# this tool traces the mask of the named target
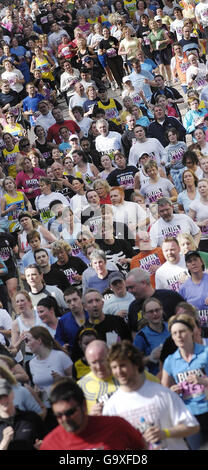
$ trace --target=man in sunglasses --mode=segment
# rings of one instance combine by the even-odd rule
[[[40,450],[64,450],[68,449],[79,450],[111,450],[115,449],[122,450],[128,449],[137,450],[145,449],[146,445],[139,431],[135,429],[126,421],[122,418],[118,417],[88,416],[87,412],[86,401],[83,392],[77,384],[70,379],[62,379],[54,385],[51,392],[50,399],[54,415],[56,416],[59,425],[50,433],[45,437],[40,447]],[[70,456],[68,456],[62,463],[70,463]],[[92,461],[90,457],[86,457],[86,465],[89,459]]]

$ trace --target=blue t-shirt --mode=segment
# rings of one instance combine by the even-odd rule
[[[168,327],[166,322],[164,322],[163,331],[159,333],[148,326],[145,326],[140,332],[136,334],[134,341],[134,346],[144,353],[144,356],[148,356],[151,354],[152,350],[159,346],[165,342],[166,338],[170,336],[170,334],[168,330]],[[149,365],[148,363],[148,368],[151,373],[155,375],[158,373],[159,369],[159,365],[154,363],[150,363]]]
[[[65,344],[69,344],[71,350],[73,348],[76,335],[80,327],[76,321],[76,320],[72,312],[68,312],[65,314],[60,318],[59,318],[57,327],[55,335],[55,339],[63,346]],[[89,316],[87,311],[84,311],[85,317],[85,322],[88,320]]]
[[[208,412],[208,397],[204,386],[198,384],[194,385],[187,382],[187,378],[190,373],[194,373],[199,376],[208,375],[208,347],[198,344],[194,344],[194,353],[190,362],[185,361],[182,357],[178,348],[174,354],[168,356],[165,361],[163,366],[168,375],[174,378],[175,382],[181,384],[181,397],[189,410],[193,415],[197,415],[202,414]]]
[[[27,96],[23,101],[23,112],[32,110],[34,112],[38,111],[38,103],[46,98],[41,94],[39,93],[35,93],[37,94],[33,97],[31,97]],[[30,123],[33,127],[35,124],[35,120],[34,122],[33,116],[29,116],[30,120]]]

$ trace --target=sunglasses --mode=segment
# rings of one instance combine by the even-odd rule
[[[68,417],[72,416],[77,410],[77,407],[72,407],[74,408],[71,408],[63,412],[54,413],[55,417],[58,419],[62,418],[63,416]]]

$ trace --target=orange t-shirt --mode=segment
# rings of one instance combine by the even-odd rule
[[[153,273],[151,268],[157,267],[158,268],[166,261],[163,254],[162,249],[159,247],[156,248],[151,250],[141,252],[132,258],[130,266],[130,270],[134,268],[138,268],[138,267],[145,270],[145,271],[149,272],[152,287],[155,288],[155,273],[154,271]]]

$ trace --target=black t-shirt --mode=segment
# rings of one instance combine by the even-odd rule
[[[107,181],[111,187],[116,186],[120,186],[124,189],[125,193],[125,200],[129,201],[132,193],[133,193],[134,189],[134,179],[135,175],[138,171],[138,169],[134,166],[130,165],[125,167],[127,168],[123,169],[118,169],[118,168],[114,170],[108,175],[107,180]]]
[[[148,25],[146,26],[144,26],[140,25],[137,30],[136,33],[137,38],[141,38],[142,40],[142,49],[145,55],[150,58],[152,59],[152,53],[150,50],[150,40],[148,37],[148,36],[151,32],[151,31]]]
[[[152,296],[160,300],[163,306],[164,312],[164,320],[168,320],[171,316],[175,314],[175,309],[178,303],[184,301],[183,297],[179,294],[170,290],[166,289],[156,289]],[[142,305],[145,299],[145,298],[139,300],[135,300],[130,304],[129,308],[128,321],[129,327],[131,331],[137,331],[138,327],[138,324],[141,319],[141,315]]]
[[[64,185],[60,187],[58,181],[58,179],[55,179],[54,191],[60,193],[67,198],[70,203],[70,200],[75,194],[73,190],[69,187]],[[70,175],[63,175],[63,177],[61,178],[68,180],[71,185],[74,178],[74,177]]]
[[[15,262],[14,264],[13,257],[13,249],[17,244],[15,239],[11,234],[5,233],[0,233],[0,259],[4,262],[7,267],[9,272],[10,272],[16,271]]]
[[[20,99],[18,93],[12,90],[10,90],[7,94],[0,92],[0,106],[3,107],[8,104],[10,104],[11,108],[13,106],[15,106],[19,103]]]
[[[100,207],[92,208],[89,204],[81,213],[81,224],[87,226],[93,234],[95,238],[101,236],[101,232],[102,220],[101,211]]]
[[[12,440],[9,445],[8,450],[11,448],[15,451],[15,447],[18,449],[27,449],[31,446],[31,451],[36,439],[42,440],[45,435],[44,425],[42,420],[39,415],[34,412],[30,411],[24,411],[16,409],[16,413],[14,417],[11,417],[6,419],[0,418],[0,442],[3,437],[3,431],[6,427],[11,426],[14,430],[14,435]],[[15,445],[16,440],[16,447]]]
[[[115,263],[121,271],[125,273],[129,271],[129,264],[127,263],[123,264],[120,264],[119,260],[124,257],[128,258],[132,258],[133,257],[133,253],[132,248],[129,242],[125,240],[119,239],[115,239],[113,244],[111,245],[106,243],[105,240],[102,239],[97,241],[100,247],[105,253],[107,260]]]
[[[45,160],[47,167],[52,165],[54,161],[53,160],[51,156],[51,147],[49,147],[47,141],[43,144],[39,143],[36,139],[35,143],[35,147],[41,152],[42,156]]]
[[[44,274],[43,275],[46,285],[50,285],[55,286],[62,290],[63,293],[70,285],[68,280],[65,274],[61,271],[60,270],[57,276],[57,270],[53,269],[51,269],[48,273]]]
[[[53,264],[52,265],[52,269],[63,271],[68,280],[71,285],[79,285],[82,283],[81,282],[74,279],[74,275],[78,274],[81,275],[88,266],[78,257],[73,256],[69,256],[69,262],[64,265],[60,265],[59,266],[57,262]]]
[[[41,28],[44,34],[48,34],[50,31],[51,25],[54,21],[54,19],[50,19],[51,15],[51,11],[49,14],[49,12],[45,10],[46,11],[42,11],[41,14],[37,15],[36,18],[36,22]]]
[[[131,334],[125,321],[120,317],[112,315],[105,315],[105,319],[101,322],[97,324],[93,324],[89,321],[86,322],[85,327],[93,327],[97,332],[100,340],[102,340],[108,343],[108,333],[116,332],[115,333],[115,341],[113,342],[117,343],[118,337],[122,340],[124,339],[131,340]]]
[[[99,49],[103,50],[104,49],[106,50],[111,48],[115,45],[116,46],[120,45],[119,44],[118,40],[114,37],[113,36],[109,36],[109,38],[105,40],[106,39],[102,39],[99,44]],[[115,48],[116,53],[118,52],[117,48],[116,50]],[[116,57],[111,58],[113,59]]]

